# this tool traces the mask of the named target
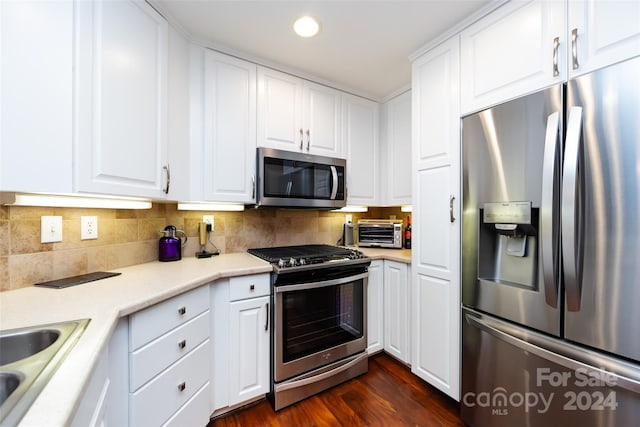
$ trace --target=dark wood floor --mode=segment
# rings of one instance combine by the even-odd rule
[[[387,355],[379,354],[369,359],[369,372],[361,376],[274,413],[269,403],[263,400],[241,410],[211,421],[207,427],[247,427],[262,426],[281,427],[344,426],[466,426],[458,416],[459,410],[458,403],[451,399],[412,374],[408,368]]]

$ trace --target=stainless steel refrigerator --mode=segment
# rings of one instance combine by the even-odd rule
[[[577,78],[571,81],[463,118],[462,321],[462,369],[461,416],[470,426],[543,426],[548,425],[627,426],[640,424],[640,57]]]

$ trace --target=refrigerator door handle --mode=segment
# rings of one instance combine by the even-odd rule
[[[548,116],[545,140],[543,163],[541,203],[540,212],[541,246],[543,280],[546,304],[552,307],[558,307],[558,279],[559,219],[558,211],[559,203],[559,186],[560,142],[560,112],[555,112]]]
[[[562,249],[567,308],[568,311],[576,312],[580,310],[581,289],[580,282],[580,262],[578,258],[581,254],[580,205],[581,201],[579,183],[579,162],[582,125],[582,107],[571,107],[567,124],[567,130],[565,146],[565,155],[563,169],[562,202],[561,206],[562,230]]]
[[[522,350],[574,371],[579,370],[590,375],[596,375],[600,378],[605,378],[616,386],[640,394],[640,373],[637,369],[626,367],[610,360],[603,360],[595,361],[600,367],[592,363],[587,363],[580,360],[581,350],[572,347],[565,343],[561,344],[564,355],[546,348],[560,347],[550,339],[538,334],[522,331],[522,335],[526,336],[526,340],[514,335],[510,327],[503,328],[500,322],[485,318],[481,318],[465,313],[465,318],[468,324],[481,330],[501,340]],[[624,375],[617,371],[625,371]],[[610,369],[604,369],[606,365]]]

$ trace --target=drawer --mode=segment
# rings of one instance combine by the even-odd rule
[[[152,378],[195,348],[209,338],[210,322],[210,313],[208,310],[198,316],[168,333],[154,340],[129,354],[130,380],[129,390],[133,392]]]
[[[268,272],[264,274],[245,276],[233,277],[229,279],[229,289],[230,301],[240,300],[250,298],[270,295],[270,276]]]
[[[164,424],[163,423],[162,427],[198,426],[206,426],[210,421],[209,401],[210,385],[208,381],[188,402]]]
[[[198,315],[209,309],[209,286],[205,285],[133,314],[129,318],[130,323],[129,350],[135,350],[154,339],[179,326],[194,318]]]
[[[137,391],[129,394],[129,426],[158,426],[165,422],[185,404],[204,385],[209,381],[210,349],[210,340],[206,341]]]

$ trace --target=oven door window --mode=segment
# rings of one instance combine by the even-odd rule
[[[364,332],[363,279],[345,284],[287,292],[283,293],[283,362],[287,362],[346,343],[355,339],[363,337]]]

